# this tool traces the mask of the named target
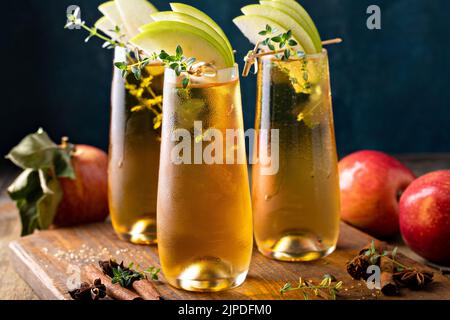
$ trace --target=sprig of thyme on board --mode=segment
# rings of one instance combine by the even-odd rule
[[[302,293],[304,300],[309,300],[311,294],[315,296],[320,298],[327,299],[336,300],[336,297],[343,285],[342,281],[337,282],[335,276],[328,274],[326,274],[318,285],[316,285],[311,281],[305,281],[300,276],[297,286],[294,287],[291,283],[287,283],[280,289],[280,293],[283,294],[293,291],[299,291]]]
[[[115,260],[110,260],[108,261],[99,261],[99,265],[102,269],[103,273],[111,277],[111,282],[114,284],[118,283],[121,287],[127,288],[131,287],[134,281],[138,281],[143,279],[147,279],[155,281],[159,279],[158,275],[161,269],[151,266],[144,270],[140,271],[133,269],[135,263],[130,263],[126,268],[122,261],[119,265]]]

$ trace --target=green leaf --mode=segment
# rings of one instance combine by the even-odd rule
[[[31,169],[39,169],[45,167],[51,167],[55,153],[58,149],[58,147],[41,128],[35,133],[27,136],[15,147],[9,152],[6,158],[12,161],[16,165],[24,169],[30,168]]]
[[[116,67],[121,70],[126,70],[127,68],[127,64],[124,62],[116,62],[114,63],[115,67]]]
[[[188,84],[189,86],[190,79],[187,77],[186,77],[182,80],[182,84],[183,88],[187,88]]]
[[[177,45],[176,49],[176,53],[177,57],[181,58],[183,54],[183,50],[180,45]]]
[[[275,47],[272,43],[268,43],[268,45],[269,49],[273,51],[274,49],[275,51]]]
[[[56,175],[56,176],[66,178],[72,179],[72,180],[76,179],[76,177],[74,169],[72,165],[71,158],[71,153],[73,149],[73,145],[69,144],[69,148],[68,148],[67,152],[58,152],[55,154],[54,161],[54,167]]]
[[[19,200],[25,198],[35,190],[40,185],[38,171],[31,169],[27,169],[22,172],[8,188],[7,191],[12,200]]]
[[[162,49],[159,55],[159,58],[162,60],[166,60],[169,56],[169,54],[163,50]]]
[[[262,36],[263,36],[267,35],[267,31],[263,30],[264,31],[260,31],[258,34]]]
[[[288,60],[290,56],[290,51],[291,50],[288,49],[284,50],[284,56],[286,60]]]
[[[48,174],[42,173],[43,179],[41,177],[41,189],[43,190],[43,194],[41,198],[36,202],[37,208],[37,213],[39,225],[40,229],[46,229],[52,224],[57,211],[58,206],[62,198],[63,194],[61,187],[57,178],[52,177]],[[39,171],[42,172],[42,170]]]
[[[270,25],[266,24],[266,31],[269,33],[273,32],[272,31],[272,27]]]
[[[288,41],[289,46],[296,46],[298,44],[295,40],[291,39]]]
[[[279,36],[275,36],[277,37],[272,37],[271,40],[277,43],[280,43],[282,40],[283,39]]]
[[[136,80],[140,80],[141,78],[141,69],[137,66],[133,66],[132,68],[132,72]]]
[[[16,202],[20,214],[22,225],[22,235],[26,235],[31,233],[36,229],[47,229],[52,223],[58,207],[63,195],[61,187],[59,183],[58,177],[75,178],[75,174],[71,161],[71,153],[73,150],[73,145],[66,143],[64,147],[55,144],[41,128],[37,133],[31,134],[26,137],[15,147],[11,151],[6,157],[24,170],[9,187],[7,191],[12,200]]]

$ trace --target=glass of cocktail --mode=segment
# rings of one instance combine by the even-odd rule
[[[234,55],[228,40],[219,26],[204,13],[190,6],[179,4],[171,4],[173,11],[151,15],[155,21],[141,28],[142,33],[130,41],[148,54],[158,49],[165,49],[158,57],[168,62],[164,77],[162,134],[157,207],[158,250],[162,269],[166,280],[173,286],[191,291],[220,291],[240,285],[246,278],[251,258],[253,242],[251,204],[246,160],[238,68],[234,61]]]
[[[256,47],[246,58],[246,73],[251,63],[256,63],[258,74],[254,153],[252,171],[252,197],[255,239],[260,252],[269,257],[285,261],[306,261],[315,260],[334,252],[338,238],[340,201],[336,146],[333,121],[327,52],[323,49],[319,34],[311,18],[295,0],[281,1],[264,1],[259,5],[250,5],[242,8],[243,15],[233,21]]]
[[[252,187],[255,235],[259,250],[267,256],[281,260],[294,261],[304,261],[317,259],[332,252],[336,246],[339,229],[339,184],[330,90],[327,53],[324,49],[322,53],[285,61],[269,56],[260,59],[258,77],[258,94],[257,98],[255,156],[261,159],[261,153],[268,153],[267,149],[272,143],[270,134],[260,134],[274,129],[278,131],[279,155],[278,172],[271,174],[265,174],[264,169],[267,165],[259,161],[254,164],[252,170]]]
[[[147,65],[142,71],[139,81],[130,73],[124,79],[119,69],[115,68],[114,72],[111,96],[111,117],[109,155],[108,185],[109,205],[111,218],[114,229],[120,238],[139,244],[151,244],[156,242],[156,206],[160,149],[160,126],[162,115],[162,95],[164,71],[164,66],[157,64]],[[116,48],[115,61],[126,61],[125,53],[123,48]]]
[[[238,67],[234,67],[218,70],[216,76],[208,78],[206,83],[192,81],[188,88],[183,88],[174,71],[168,69],[165,74],[164,99],[165,114],[163,121],[158,200],[158,224],[159,254],[165,277],[172,285],[188,290],[199,291],[218,291],[239,285],[244,281],[249,267],[252,249],[252,220],[245,151]],[[233,140],[226,139],[227,132],[233,135]],[[183,150],[176,146],[184,143]],[[225,142],[233,141],[231,145]]]
[[[147,0],[115,0],[103,3],[98,8],[103,15],[91,29],[82,19],[80,9],[76,8],[74,13],[68,14],[67,28],[83,29],[89,32],[88,39],[95,37],[104,41],[104,48],[115,49],[115,64],[111,94],[111,114],[109,156],[108,185],[109,208],[113,227],[119,238],[138,244],[151,244],[156,242],[156,203],[160,140],[160,127],[162,116],[162,94],[164,67],[157,61],[142,63],[140,52],[128,41],[139,33],[139,27],[153,21],[150,15],[159,11]]]

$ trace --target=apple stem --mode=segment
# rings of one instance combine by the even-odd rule
[[[60,143],[61,148],[66,149],[68,145],[69,139],[67,136],[63,136],[61,139],[61,145]]]

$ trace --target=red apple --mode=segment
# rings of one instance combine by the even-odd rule
[[[341,195],[341,218],[348,223],[370,234],[375,237],[384,238],[396,235],[399,231],[398,204],[399,196],[415,178],[414,174],[406,167],[396,159],[384,153],[375,151],[361,151],[352,154],[346,157],[339,162],[340,185]]]
[[[63,192],[63,196],[54,219],[53,224],[60,227],[88,223],[104,221],[108,214],[107,189],[107,170],[108,158],[105,152],[97,148],[86,145],[76,145],[74,154],[71,158],[76,177],[75,181],[68,178],[60,178],[60,182]]]
[[[405,191],[400,200],[400,226],[402,235],[405,241],[411,249],[423,257],[434,262],[446,264],[450,264],[450,170],[434,172],[423,176],[413,182]]]

